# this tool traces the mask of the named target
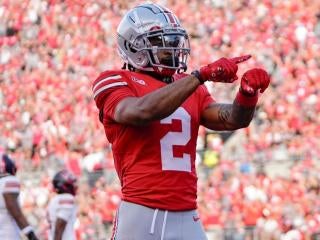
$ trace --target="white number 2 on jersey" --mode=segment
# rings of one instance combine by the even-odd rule
[[[179,145],[180,146],[185,146],[189,141],[191,137],[191,116],[184,108],[180,107],[167,118],[165,118],[160,121],[161,124],[171,124],[173,119],[181,120],[182,128],[182,132],[169,132],[160,140],[161,152],[162,170],[170,170],[191,172],[191,158],[190,154],[183,153],[183,157],[174,157],[173,152],[173,146]]]

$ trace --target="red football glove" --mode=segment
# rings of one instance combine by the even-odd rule
[[[243,62],[247,60],[252,57],[250,55],[247,55],[243,56],[229,59],[225,58],[221,58],[218,60],[206,66],[200,68],[198,76],[200,81],[203,82],[209,80],[209,81],[218,82],[222,82],[231,83],[238,79],[237,75],[236,75],[238,68],[237,64]]]
[[[270,77],[266,71],[262,69],[256,68],[246,71],[241,79],[241,84],[240,91],[248,95],[255,95],[260,88],[260,93],[263,93],[269,85],[270,81]]]

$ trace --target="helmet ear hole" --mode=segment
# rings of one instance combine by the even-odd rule
[[[134,43],[134,46],[138,49],[144,48],[146,46],[146,42],[145,42],[144,38],[139,37],[139,38],[136,39]]]
[[[136,53],[136,64],[141,67],[143,67],[147,66],[147,65],[149,62],[149,60],[147,52],[144,50],[142,51],[138,51],[140,52]]]

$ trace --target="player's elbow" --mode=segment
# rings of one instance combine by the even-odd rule
[[[126,120],[129,120],[125,122],[126,124],[138,126],[142,126],[147,124],[151,121],[152,121],[151,115],[142,113],[142,114],[132,116]]]
[[[238,126],[239,129],[244,128],[245,128],[249,127],[251,120],[249,121],[245,121],[240,123]]]
[[[246,121],[243,121],[231,122],[230,121],[226,128],[229,130],[236,130],[249,127],[250,124],[250,120]]]
[[[151,112],[149,111],[142,110],[138,112],[140,113],[139,114],[136,119],[137,121],[143,123],[147,123],[153,120],[153,116]]]

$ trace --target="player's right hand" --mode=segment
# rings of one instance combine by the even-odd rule
[[[218,60],[212,63],[200,68],[199,72],[200,80],[201,81],[203,82],[209,80],[207,81],[220,82],[231,83],[238,79],[237,75],[236,75],[238,68],[237,64],[241,63],[251,58],[251,55],[244,55],[246,56],[237,57],[229,59],[225,58],[221,58]]]

